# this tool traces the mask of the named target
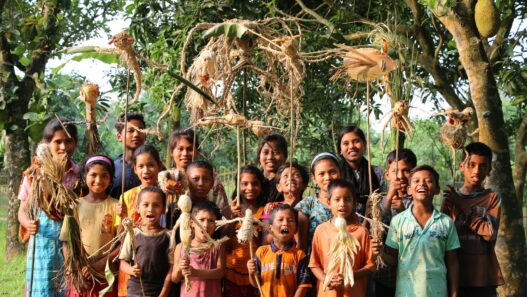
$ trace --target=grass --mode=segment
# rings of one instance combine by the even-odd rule
[[[26,261],[25,254],[18,255],[10,260],[6,260],[5,256],[6,252],[6,221],[0,221],[0,292],[0,296],[23,296],[25,281],[25,273]]]

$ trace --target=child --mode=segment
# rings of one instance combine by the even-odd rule
[[[101,247],[113,239],[116,234],[115,221],[117,200],[109,196],[107,192],[112,181],[114,172],[113,161],[108,157],[104,155],[97,155],[87,158],[82,168],[83,178],[83,183],[88,187],[88,194],[80,199],[75,212],[81,233],[81,240],[88,255],[93,255],[97,256],[91,264],[92,268],[96,270],[100,275],[104,275],[107,259],[111,260],[117,256],[118,252],[118,248],[105,257],[100,257],[95,254]],[[88,288],[83,292],[76,292],[75,288],[71,287],[69,296],[87,296],[98,297],[100,291],[108,286],[105,279],[98,279],[93,282],[92,287]],[[63,242],[63,246],[64,258],[68,257],[67,230],[68,226],[65,223],[62,227],[60,238]],[[116,286],[114,286],[114,290],[105,294],[106,297],[117,296]]]
[[[157,179],[158,173],[161,169],[161,163],[159,155],[156,149],[150,145],[145,145],[137,148],[132,155],[133,168],[135,173],[139,178],[141,182],[140,186],[138,186],[129,190],[122,195],[117,206],[117,214],[121,217],[117,219],[117,224],[120,224],[121,218],[130,217],[134,223],[138,223],[141,218],[139,210],[138,197],[141,190],[148,187],[157,185]],[[119,273],[119,296],[126,296],[127,274]],[[163,210],[161,225],[165,222],[164,217],[163,218],[165,212]]]
[[[407,209],[392,219],[387,237],[385,251],[383,255],[386,265],[397,265],[396,296],[457,296],[458,274],[457,250],[459,246],[459,242],[453,222],[449,217],[436,210],[432,203],[434,195],[439,194],[439,176],[433,167],[426,165],[416,166],[410,173],[408,191],[413,198],[413,204]],[[447,290],[447,275],[448,279],[448,293]]]
[[[190,163],[187,167],[186,176],[189,188],[189,195],[193,203],[208,200],[209,195],[214,183],[214,173],[212,165],[206,161],[198,160]],[[177,206],[177,202],[173,202],[168,206],[166,222],[167,228],[172,228],[179,217],[181,212]]]
[[[32,181],[27,170],[24,174],[21,184],[18,197],[21,202],[18,213],[18,217],[22,230],[28,232],[31,236],[29,242],[26,269],[26,294],[29,295],[29,289],[31,285],[31,295],[35,297],[40,296],[63,296],[64,292],[60,288],[61,280],[56,278],[63,265],[63,256],[59,237],[63,219],[51,209],[40,208],[37,219],[31,220],[25,212],[27,206]],[[71,159],[77,143],[77,130],[74,124],[69,124],[70,120],[66,119],[52,119],[46,125],[43,132],[43,142],[47,143],[54,158],[58,160],[64,157],[68,158],[68,168],[64,176],[63,182],[68,186],[72,187],[77,181],[79,170]],[[33,252],[35,257],[33,262]]]
[[[132,113],[128,113],[127,120],[127,128],[124,132],[125,114],[121,114],[114,125],[118,133],[117,134],[118,141],[125,144],[125,154],[117,157],[114,162],[115,173],[110,191],[110,196],[117,198],[121,196],[122,192],[122,179],[123,173],[122,171],[123,161],[125,161],[125,181],[124,192],[140,185],[141,181],[133,171],[132,166],[132,161],[134,150],[145,144],[146,134],[140,131],[139,129],[145,129],[145,122],[142,114]]]
[[[333,180],[341,178],[341,173],[337,157],[333,154],[328,152],[317,154],[311,163],[311,175],[313,183],[317,185],[319,191],[316,196],[312,196],[305,198],[298,203],[295,207],[299,212],[299,238],[307,238],[307,243],[311,243],[314,233],[317,226],[330,220],[332,216],[331,210],[328,205],[329,201],[328,184]],[[307,250],[307,254],[310,255],[311,248],[311,244],[307,244],[307,246],[299,246],[303,250]]]
[[[188,165],[196,159],[199,152],[199,140],[193,130],[189,128],[179,129],[171,133],[169,143],[170,149],[176,168],[182,172],[186,172]],[[212,189],[209,195],[209,200],[212,201],[221,209],[228,206],[228,202],[224,187],[220,180],[218,175],[214,172],[214,181]]]
[[[250,249],[249,244],[241,245],[238,241],[235,235],[235,231],[241,227],[241,223],[237,223],[236,225],[228,229],[226,233],[231,238],[226,247],[227,251],[225,279],[224,284],[224,292],[223,296],[257,296],[258,292],[249,282],[247,267],[246,263],[250,258]],[[223,215],[228,218],[244,216],[246,209],[250,209],[253,214],[253,218],[258,220],[262,217],[263,211],[263,207],[258,203],[262,197],[262,187],[265,179],[261,171],[253,165],[247,165],[241,168],[240,175],[240,200],[239,205],[235,205],[231,208],[227,207],[223,210]],[[253,245],[258,246],[257,241],[261,241],[261,235],[258,238],[253,240]],[[233,192],[233,201],[238,193],[237,192]]]
[[[281,165],[276,174],[275,178],[277,181],[276,188],[283,197],[283,201],[275,202],[270,202],[265,205],[263,218],[268,220],[271,210],[281,204],[287,204],[293,207],[302,200],[302,196],[307,186],[309,178],[309,174],[306,168],[295,161]]]
[[[358,195],[358,199],[356,205],[358,214],[365,215],[367,199],[370,193],[369,176],[369,166],[372,170],[372,190],[374,191],[378,189],[382,191],[384,188],[384,182],[382,178],[382,168],[370,165],[369,161],[364,158],[364,155],[367,143],[364,133],[358,126],[351,125],[341,129],[339,136],[339,144],[341,156],[341,169],[343,177],[348,180],[353,184],[353,188]]]
[[[496,287],[503,284],[504,282],[494,248],[498,231],[500,215],[501,196],[491,189],[485,189],[482,184],[491,171],[492,151],[486,144],[475,142],[466,146],[463,156],[464,160],[460,165],[460,170],[464,176],[464,182],[461,188],[457,191],[449,185],[444,194],[445,198],[442,207],[442,211],[453,219],[459,236],[461,247],[458,254],[460,270],[459,291],[459,296],[497,296]]]
[[[386,162],[386,170],[384,176],[386,180],[390,183],[387,195],[384,197],[382,205],[383,211],[383,222],[389,226],[392,217],[408,208],[412,202],[412,197],[408,195],[407,190],[410,171],[416,166],[417,160],[415,154],[409,149],[402,148],[398,154],[398,161],[395,163],[396,155],[395,149],[388,154]],[[396,274],[396,267],[385,267],[375,273],[374,277],[375,281],[375,295],[379,297],[386,297],[395,296]],[[370,212],[370,207],[368,207],[366,212]]]
[[[354,212],[356,201],[356,195],[350,182],[342,179],[337,179],[330,182],[328,186],[329,198],[329,204],[333,217],[331,220],[318,226],[315,231],[313,239],[311,255],[309,266],[318,281],[318,296],[342,296],[365,297],[369,274],[375,270],[373,251],[367,229],[359,223],[358,217]],[[346,219],[347,225],[347,231],[360,243],[360,248],[355,256],[353,264],[354,282],[354,286],[343,286],[343,279],[342,274],[336,274],[331,281],[326,292],[322,285],[328,272],[326,270],[329,263],[329,252],[337,234],[337,230],[332,221],[337,217],[341,217]]]
[[[294,236],[296,232],[298,220],[297,213],[292,206],[286,204],[282,204],[273,209],[270,215],[269,221],[272,231],[276,235],[269,245],[259,247],[256,252],[255,259],[250,259],[247,263],[250,281],[253,286],[257,287],[256,278],[259,278],[263,290],[264,296],[293,296],[298,297],[305,296],[307,292],[312,286],[310,282],[311,277],[307,265],[308,259],[303,251],[299,249],[295,246]]]
[[[172,274],[172,282],[179,283],[185,277],[189,278],[191,287],[190,291],[186,292],[185,285],[181,285],[180,297],[221,297],[221,280],[224,276],[225,258],[224,249],[220,246],[215,246],[204,252],[196,252],[190,251],[189,257],[185,257],[185,249],[180,242],[176,247],[174,253],[174,262]],[[214,233],[216,226],[215,220],[219,219],[221,215],[217,206],[212,201],[204,200],[192,204],[192,214],[203,227],[210,236]],[[194,236],[191,243],[191,247],[199,247],[208,242],[206,236],[192,221],[191,224]]]
[[[166,197],[163,191],[157,187],[153,186],[149,186],[142,189],[138,195],[139,209],[141,220],[141,227],[134,228],[135,240],[135,250],[133,250],[134,244],[129,234],[126,235],[119,257],[120,261],[120,271],[130,276],[127,285],[127,292],[126,296],[136,297],[145,296],[168,296],[171,286],[171,277],[172,268],[169,262],[169,250],[172,248],[170,240],[170,233],[160,225],[160,219],[166,207]]]
[[[271,202],[283,201],[282,195],[277,191],[276,186],[277,181],[275,177],[277,172],[278,168],[284,164],[288,153],[288,147],[285,138],[279,134],[271,134],[262,138],[258,146],[257,153],[258,158],[257,162],[262,166],[263,173],[266,179],[266,183],[264,185],[264,191],[262,205]]]

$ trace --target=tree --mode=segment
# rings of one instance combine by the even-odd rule
[[[31,108],[38,108],[40,102],[34,97],[35,91],[44,87],[42,83],[48,60],[53,57],[59,56],[62,49],[96,34],[97,30],[106,28],[106,23],[110,17],[114,16],[121,5],[120,1],[71,1],[67,0],[31,1],[20,1],[0,0],[0,128],[6,131],[5,144],[6,148],[5,156],[9,182],[8,188],[9,204],[7,242],[8,255],[21,249],[17,239],[18,224],[17,215],[19,203],[17,197],[18,188],[23,170],[29,165],[30,158],[29,143],[26,115]]]

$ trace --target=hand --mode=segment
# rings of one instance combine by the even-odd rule
[[[131,276],[133,276],[139,278],[141,275],[141,268],[139,264],[134,264],[136,265],[132,266],[132,272]]]
[[[256,272],[256,263],[254,259],[250,259],[250,261],[249,259],[247,263],[248,273],[251,274],[255,274]]]
[[[91,279],[91,275],[92,276],[89,270],[88,266],[84,266],[83,268],[82,266],[81,273],[84,279]]]
[[[372,239],[371,242],[371,248],[373,257],[375,258],[380,254],[382,250],[383,244],[381,241]]]
[[[186,257],[182,257],[179,262],[179,268],[181,271],[186,270],[188,270],[190,267],[190,262],[188,258]]]
[[[122,218],[126,218],[127,216],[127,209],[123,202],[124,201],[119,200],[119,201],[116,205],[116,211],[117,215],[118,215]]]
[[[406,189],[403,189],[401,186],[401,180],[398,178],[396,178],[396,179],[390,182],[390,186],[388,190],[387,197],[390,198],[391,198],[398,195],[404,193],[402,192],[406,192]]]
[[[38,232],[39,226],[39,221],[38,219],[36,220],[30,220],[26,228],[28,231],[30,235],[34,235]]]
[[[399,213],[405,210],[405,207],[403,203],[402,198],[397,195],[395,196],[393,196],[391,203],[391,209],[397,211],[395,212]]]
[[[233,203],[232,205],[231,203],[230,209],[233,215],[238,217],[242,217],[243,215],[241,210],[241,206],[240,208],[239,203],[237,204]]]
[[[344,283],[343,275],[339,273],[340,274],[335,274],[331,279],[328,287],[330,288],[328,289],[336,289],[341,287],[345,284]]]
[[[445,190],[443,192],[443,198],[452,204],[456,207],[461,208],[461,199],[462,199],[452,185],[447,185]]]

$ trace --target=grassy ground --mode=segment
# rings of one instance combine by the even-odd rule
[[[8,261],[5,259],[6,239],[5,235],[6,233],[6,221],[0,221],[0,296],[11,296],[16,297],[23,296],[25,273],[25,254],[17,256]],[[4,205],[0,205],[1,209]]]

